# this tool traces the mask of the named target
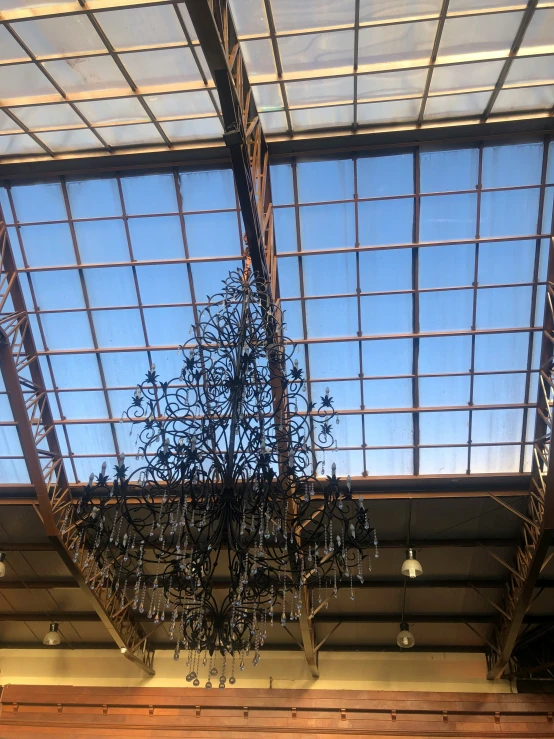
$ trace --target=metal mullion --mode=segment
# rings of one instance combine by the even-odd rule
[[[96,356],[102,387],[104,397],[109,416],[113,417],[110,400],[106,388],[106,381],[98,343],[92,314],[83,270],[79,268],[78,272],[84,300],[87,311],[87,316]],[[68,218],[69,226],[77,265],[79,265],[81,260],[75,229],[71,217],[71,208],[68,195],[65,177],[60,178],[65,207]],[[110,426],[115,450],[118,457],[120,453],[115,424],[111,422]]]
[[[419,409],[419,381],[418,377],[419,367],[419,339],[418,335],[420,331],[419,304],[419,248],[415,246],[412,250],[412,287],[413,291],[412,304],[412,324],[414,336],[412,344],[412,396],[414,409]],[[420,227],[420,152],[419,145],[413,153],[414,181],[414,205],[413,228],[413,240],[415,244],[419,243]],[[413,459],[413,475],[419,475],[420,463],[420,456],[419,451],[420,439],[419,412],[414,410],[412,415],[414,448]]]
[[[138,307],[145,341],[145,346],[148,358],[149,368],[153,365],[152,357],[148,335],[139,285],[134,256],[131,237],[128,222],[126,209],[120,175],[117,172],[116,178],[125,231],[127,244],[130,258],[132,263],[131,265],[137,298]]]
[[[119,55],[113,46],[93,13],[86,13],[91,24],[100,37],[106,48],[109,54],[133,92],[136,94],[137,99],[156,128],[162,139],[168,148],[172,148],[173,144],[167,136],[146,102],[143,95],[138,92],[138,88],[131,76],[128,72]]]
[[[301,297],[300,300],[302,316],[303,334],[305,342],[304,347],[304,357],[306,369],[307,395],[308,403],[312,402],[310,367],[309,360],[309,354],[307,320],[305,302],[305,294],[302,259],[302,247],[300,215],[298,192],[297,163],[296,158],[294,158],[291,165],[292,167],[293,183],[294,203],[298,261],[299,277]],[[317,460],[315,452],[315,442],[312,428],[310,432],[311,437],[312,455],[312,462],[315,476]]]
[[[543,154],[541,176],[541,189],[539,199],[537,222],[538,226],[537,230],[541,230],[543,218],[546,187],[546,179],[550,138],[545,138],[543,142]],[[538,286],[539,282],[539,273],[542,239],[538,238],[536,241],[533,275],[533,283],[531,301],[530,318],[529,322],[531,326],[535,324]],[[530,333],[529,337],[525,387],[524,397],[526,402],[530,402],[533,349],[533,339],[534,335]],[[522,424],[522,444],[519,469],[522,474],[523,470],[525,458],[525,448],[524,443],[526,439],[527,429],[528,409],[524,409]]]
[[[172,5],[176,14],[180,25],[197,66],[199,72],[209,96],[217,116],[223,128],[224,128],[223,118],[219,108],[218,102],[215,95],[215,88],[209,88],[209,81],[206,76],[196,49],[181,13],[178,3],[172,2]],[[197,45],[201,48],[199,44]]]
[[[174,183],[179,211],[179,216],[181,227],[181,231],[183,242],[183,246],[186,259],[190,260],[186,230],[185,218],[183,208],[183,201],[180,186],[179,174],[176,168],[172,168]],[[198,304],[196,300],[194,284],[190,261],[186,262],[188,279],[195,325],[198,325],[199,320],[198,313]]]
[[[481,122],[485,122],[490,115],[499,94],[507,77],[514,59],[518,52],[528,27],[531,21],[539,0],[528,0],[527,6],[523,14],[523,16],[507,58],[506,58],[493,91],[481,118]]]
[[[287,134],[292,135],[292,124],[290,112],[290,108],[285,84],[283,80],[283,70],[277,36],[271,4],[271,0],[264,0],[264,6],[267,18],[273,54],[277,72],[278,82],[281,94],[283,100],[284,110],[287,122]]]
[[[14,217],[14,224],[24,264],[28,264],[25,250],[12,193],[10,183],[6,181],[6,190],[11,209]],[[46,338],[38,310],[37,302],[34,287],[32,282],[31,275],[27,275],[28,284],[42,342],[44,347],[47,347]],[[46,356],[46,362],[49,370],[53,388],[52,391],[47,390],[47,393],[53,392],[60,417],[64,417],[63,414],[61,402],[56,384],[50,356]],[[69,454],[71,455],[71,446],[67,429],[64,424],[63,430],[66,443]],[[71,464],[75,479],[78,480],[75,464],[71,460]],[[37,362],[38,360],[38,351],[37,353]]]
[[[8,22],[5,26],[9,33],[30,58],[32,63],[37,67],[59,94],[62,98],[83,121],[96,137],[107,151],[111,153],[112,149],[96,131],[91,125],[87,119],[76,106],[74,102],[70,100],[63,89],[45,68],[42,62],[40,62],[31,50],[14,30]]]
[[[470,380],[469,396],[468,431],[467,467],[466,474],[470,474],[471,468],[472,435],[473,419],[474,395],[475,361],[476,337],[474,333],[471,338],[471,345],[470,368],[469,374]],[[480,223],[482,190],[483,142],[480,142],[478,152],[478,171],[477,194],[476,221],[476,238],[480,238]],[[472,330],[476,330],[477,316],[478,281],[479,259],[479,242],[475,242],[474,263],[474,284],[472,310]]]
[[[355,0],[354,36],[354,53],[353,76],[353,83],[354,87],[353,94],[353,118],[352,131],[355,133],[358,127],[358,78],[359,54],[359,41],[360,19],[360,0]],[[365,464],[365,455],[364,458],[364,469],[366,469]]]
[[[423,125],[426,104],[431,84],[435,64],[437,57],[443,30],[449,5],[449,0],[442,0],[442,4],[439,17],[433,46],[428,68],[425,85],[421,101],[421,104],[417,121],[417,126]]]
[[[29,129],[11,110],[7,108],[3,108],[5,114],[12,120],[27,134],[46,152],[49,156],[54,157],[54,153],[45,143],[40,140],[36,134]]]
[[[359,253],[356,254],[357,307],[358,321],[358,335],[360,339],[358,348],[359,352],[359,370],[360,398],[361,402],[360,409],[365,411],[364,381],[362,338],[363,334],[362,327],[361,288],[361,281]],[[358,198],[357,157],[353,157],[354,192],[355,216],[355,240],[356,246],[359,246],[359,221]],[[366,476],[368,472],[366,449],[365,415],[361,414],[362,430],[363,475]]]

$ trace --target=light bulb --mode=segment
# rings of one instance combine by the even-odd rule
[[[5,575],[6,569],[4,561],[6,557],[6,553],[4,552],[0,552],[0,577],[4,577]]]
[[[408,549],[406,552],[406,559],[402,565],[401,571],[403,575],[412,579],[413,579],[423,574],[423,570],[421,564],[415,557],[414,553],[412,549]]]
[[[397,645],[403,649],[407,649],[412,648],[415,644],[415,639],[412,633],[410,632],[408,624],[403,621],[400,625],[400,631],[397,637]]]
[[[55,622],[51,622],[49,630],[43,639],[43,644],[47,646],[55,646],[60,644],[61,640],[58,624]]]

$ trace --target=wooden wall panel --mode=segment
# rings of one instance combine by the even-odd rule
[[[412,739],[457,737],[529,739],[554,738],[554,697],[549,695],[356,691],[237,689],[206,689],[93,688],[58,686],[26,686],[8,685],[3,688],[0,701],[0,739],[36,739],[49,737],[79,739],[263,739],[343,739],[350,736],[377,739],[388,737],[408,737]]]

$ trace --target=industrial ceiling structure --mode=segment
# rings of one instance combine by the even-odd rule
[[[1,227],[0,552],[6,552],[6,575],[0,586],[0,646],[38,647],[51,620],[59,621],[64,647],[122,647],[135,662],[151,672],[153,651],[171,646],[165,625],[153,629],[127,608],[123,614],[108,599],[89,592],[62,521],[89,477],[105,460],[111,469],[122,452],[132,461],[137,447],[131,426],[119,419],[152,362],[167,379],[179,374],[178,351],[203,305],[230,271],[244,264],[246,245],[253,266],[285,313],[285,335],[295,342],[310,399],[331,390],[340,423],[331,462],[369,500],[382,552],[353,603],[343,593],[307,621],[270,632],[269,649],[303,649],[315,677],[319,649],[393,649],[404,600],[418,650],[487,652],[490,676],[552,677],[553,552],[554,494],[549,466],[552,395],[554,150],[551,139],[554,98],[554,3],[463,0],[289,2],[285,0],[151,2],[0,0],[0,183]],[[408,537],[425,569],[422,577],[407,583],[400,570]]]

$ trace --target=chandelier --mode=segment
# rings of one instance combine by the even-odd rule
[[[175,640],[175,659],[186,653],[187,681],[200,686],[200,674],[204,671],[207,689],[218,674],[220,688],[236,683],[236,663],[241,670],[251,652],[256,666],[269,627],[312,615],[345,585],[354,599],[354,585],[371,569],[369,549],[378,543],[362,498],[353,498],[350,477],[337,478],[335,463],[325,477],[326,459],[336,447],[332,426],[339,423],[328,389],[317,403],[307,401],[305,378],[291,342],[284,339],[281,310],[267,303],[265,287],[255,280],[248,268],[229,274],[221,293],[212,297],[192,328],[193,338],[178,350],[184,360],[180,375],[168,382],[161,381],[153,364],[122,418],[136,435],[136,466],[131,474],[122,454],[110,482],[105,462],[99,475],[91,474],[78,508],[79,544],[88,548],[84,566],[93,587],[105,587],[124,604],[129,590],[134,589],[133,608],[158,624],[167,623],[170,638]]]

